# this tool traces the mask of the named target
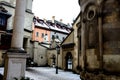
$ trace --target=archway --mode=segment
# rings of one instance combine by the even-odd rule
[[[51,59],[50,66],[55,67],[56,61],[56,57],[53,53],[51,56]]]
[[[65,61],[66,59],[66,64],[65,67],[66,65],[66,70],[71,71],[72,70],[73,62],[73,57],[71,52],[69,52],[66,54]]]

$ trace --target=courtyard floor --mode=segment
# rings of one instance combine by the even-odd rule
[[[56,74],[56,69],[55,68],[47,67],[29,67],[28,69],[27,67],[25,74],[26,72],[25,76],[28,77],[33,80],[81,80],[80,77],[80,75],[76,74],[75,74],[72,72],[70,72],[58,69],[58,74]],[[0,68],[0,73],[3,74],[4,70],[4,68]]]

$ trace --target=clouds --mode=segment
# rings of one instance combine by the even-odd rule
[[[78,4],[78,0],[34,0],[33,3],[33,11],[35,14],[35,16],[39,16],[41,18],[51,19],[53,15],[54,17],[55,15],[56,20],[64,19],[63,20],[63,22],[66,23],[71,23],[73,19],[75,19],[79,13],[80,12],[80,8]]]

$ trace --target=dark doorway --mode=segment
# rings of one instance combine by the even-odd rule
[[[72,71],[72,68],[73,64],[71,63],[73,63],[72,59],[73,59],[71,52],[69,52],[67,53],[65,59],[66,57],[66,70],[71,71]]]
[[[23,41],[23,47],[25,51],[27,50],[28,40],[28,38],[24,38]]]

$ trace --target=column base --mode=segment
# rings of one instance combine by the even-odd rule
[[[22,48],[11,48],[6,52],[18,53],[28,53]]]
[[[5,56],[5,63],[4,76],[3,80],[14,80],[14,78],[18,78],[18,80],[22,77],[25,77],[26,63],[26,58],[29,56],[25,53],[23,53],[19,54],[21,53],[11,52],[7,52]]]

